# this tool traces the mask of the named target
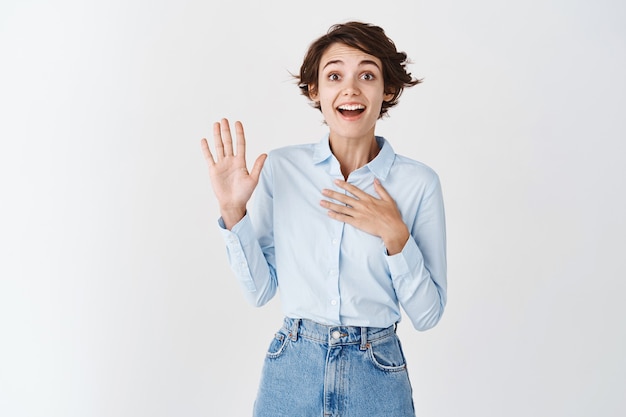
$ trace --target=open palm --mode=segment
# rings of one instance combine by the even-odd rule
[[[258,182],[261,170],[267,155],[263,154],[258,157],[254,163],[251,172],[247,168],[245,154],[245,137],[243,126],[240,122],[235,122],[236,144],[236,154],[234,147],[229,123],[227,118],[213,124],[213,133],[216,153],[212,153],[206,139],[202,139],[201,144],[206,161],[208,165],[210,178],[213,190],[217,198],[225,225],[229,229],[245,215],[247,204]]]

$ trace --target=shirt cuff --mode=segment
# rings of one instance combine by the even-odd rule
[[[392,277],[411,275],[418,269],[419,265],[423,263],[423,256],[413,237],[409,237],[405,245],[400,253],[390,256],[386,256],[390,271]]]
[[[247,214],[230,230],[227,229],[222,218],[218,218],[218,225],[221,233],[226,245],[229,263],[235,275],[241,283],[248,291],[252,292],[256,291],[256,286],[252,278],[249,265],[245,253],[242,242],[249,241],[245,239],[256,239],[252,225]]]

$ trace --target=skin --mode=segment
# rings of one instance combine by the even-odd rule
[[[329,140],[332,151],[339,162],[345,180],[351,172],[369,163],[379,152],[374,132],[383,101],[391,98],[391,94],[385,94],[382,73],[382,64],[378,58],[342,44],[336,43],[328,47],[321,58],[318,84],[311,87],[311,99],[319,103],[329,130]],[[267,155],[262,153],[256,160],[248,173],[245,158],[245,135],[241,122],[235,122],[237,149],[236,154],[228,120],[223,119],[213,125],[215,157],[211,151],[206,139],[202,139],[201,144],[209,169],[209,174],[225,225],[229,230],[246,214],[246,206],[258,182],[259,176]],[[396,204],[377,178],[374,182],[374,188],[379,198],[370,195],[345,181],[335,180],[335,184],[350,194],[345,194],[328,189],[319,190],[325,198],[320,201],[320,206],[328,210],[328,216],[335,220],[344,222],[382,239],[390,256],[401,251],[409,237],[409,232],[402,219]],[[364,109],[360,114],[342,114],[338,108],[345,105],[358,106]]]
[[[261,154],[256,160],[250,173],[247,168],[245,156],[245,136],[242,122],[236,121],[235,128],[237,140],[237,153],[235,154],[229,122],[226,118],[213,124],[213,133],[215,148],[215,159],[204,137],[201,142],[201,146],[208,165],[212,187],[218,201],[222,218],[228,231],[245,216],[247,203],[258,183],[262,167],[268,154]]]
[[[335,43],[328,47],[322,56],[320,63],[318,84],[310,87],[310,98],[320,105],[325,121],[329,128],[329,140],[333,153],[340,163],[343,176],[347,179],[349,173],[365,165],[375,157],[379,150],[375,138],[375,129],[383,101],[393,96],[383,94],[384,86],[382,72],[382,65],[379,59],[361,51],[342,44]],[[357,105],[364,106],[363,112],[354,116],[343,115],[338,109],[341,105]]]

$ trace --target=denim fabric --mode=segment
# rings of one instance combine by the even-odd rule
[[[283,325],[271,342],[266,357],[254,410],[255,417],[407,417],[415,416],[412,398],[412,391],[401,346],[394,327],[384,328],[373,328],[349,326],[327,326],[307,320],[285,318]]]

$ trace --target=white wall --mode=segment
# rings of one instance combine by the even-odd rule
[[[319,113],[309,108],[288,74],[297,71],[307,45],[333,23],[356,19],[378,23],[415,62],[410,69],[425,82],[407,92],[379,128],[399,152],[429,164],[441,175],[446,200],[449,246],[449,306],[441,323],[431,331],[417,334],[405,321],[400,325],[420,416],[622,416],[626,410],[626,331],[623,295],[626,290],[626,170],[622,161],[626,155],[626,6],[620,1],[529,0],[524,2],[476,1],[242,2],[112,0],[105,2],[4,0],[0,5],[0,244],[0,415],[14,417],[247,416],[253,400],[266,346],[282,317],[276,300],[261,310],[246,306],[226,263],[226,255],[215,224],[218,214],[198,140],[211,134],[211,123],[224,116],[245,121],[251,158],[278,145],[316,141],[324,131]]]

